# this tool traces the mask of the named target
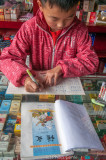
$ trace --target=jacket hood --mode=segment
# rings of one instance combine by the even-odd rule
[[[36,14],[36,22],[38,25],[40,27],[44,30],[48,32],[49,32],[49,28],[48,25],[45,20],[43,13],[39,10],[38,10]],[[71,27],[80,23],[80,22],[76,16],[75,17],[72,23],[67,27],[62,30],[62,33],[66,32],[69,28],[70,30],[70,26]]]

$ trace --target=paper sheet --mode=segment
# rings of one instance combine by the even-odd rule
[[[57,100],[55,103],[55,111],[56,119],[57,125],[56,123],[57,132],[59,135],[60,143],[63,144],[64,148],[65,151],[69,151],[73,149],[91,149],[104,150],[104,149],[95,130],[88,114],[84,106],[82,105],[77,104],[61,100]]]
[[[39,94],[46,95],[44,94],[49,95],[49,94],[56,95],[85,95],[81,82],[79,78],[65,78],[67,79],[62,79],[62,80],[58,85],[46,88],[47,89],[44,89],[40,92],[31,93],[26,91],[24,87],[16,87],[11,83],[9,83],[6,93],[7,94],[32,94],[41,95]]]

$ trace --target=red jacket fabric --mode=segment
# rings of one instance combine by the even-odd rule
[[[45,22],[43,15],[40,11],[38,11],[35,17],[25,22],[17,33],[10,47],[5,48],[2,53],[0,57],[0,69],[5,75],[15,86],[19,86],[24,85],[24,81],[27,75],[26,70],[28,68],[25,63],[27,54],[28,55],[30,55],[30,69],[35,76],[37,70],[48,70],[56,66],[57,65],[61,65],[62,70],[63,74],[63,78],[70,77],[78,77],[90,74],[92,74],[97,71],[99,61],[97,55],[91,47],[91,39],[88,33],[87,27],[83,24],[75,17],[75,18],[70,26],[62,30],[62,31],[58,38],[57,38],[55,46],[54,46],[52,37],[48,26]]]

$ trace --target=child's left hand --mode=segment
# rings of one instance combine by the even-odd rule
[[[62,70],[60,65],[56,66],[56,67],[52,69],[47,71],[46,74],[45,80],[45,84],[48,86],[56,85],[59,78],[62,74]]]

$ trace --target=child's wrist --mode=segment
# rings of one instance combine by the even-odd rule
[[[63,74],[62,70],[61,65],[57,65],[58,72],[60,76]]]

